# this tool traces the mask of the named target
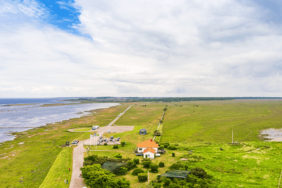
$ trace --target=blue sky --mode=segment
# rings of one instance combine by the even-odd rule
[[[153,1],[145,0],[128,1],[122,0],[97,0],[93,1],[85,0],[62,1],[40,0],[0,0],[0,97],[60,97],[93,96],[175,96],[183,97],[198,96],[282,96],[282,90],[282,26],[281,1],[275,0],[213,0],[209,1],[197,0],[173,2],[169,0],[157,0]]]

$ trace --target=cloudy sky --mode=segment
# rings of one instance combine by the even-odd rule
[[[67,0],[63,1],[49,0],[0,0],[0,98],[25,97],[129,96],[187,97],[198,96],[282,96],[282,0],[180,0],[176,1],[166,0],[136,0],[132,1],[124,0]]]

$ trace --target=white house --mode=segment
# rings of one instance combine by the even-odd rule
[[[152,148],[151,147],[146,149],[145,149],[143,153],[144,158],[149,158],[154,159],[154,158],[156,151]]]
[[[142,142],[143,143],[138,143],[137,146],[138,149],[137,149],[139,153],[143,153],[144,158],[150,158],[154,159],[154,155],[157,153],[158,147],[159,147],[157,143],[151,139],[147,140]]]

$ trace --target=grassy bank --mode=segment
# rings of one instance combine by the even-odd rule
[[[65,188],[69,187],[69,184],[66,184],[64,181],[66,180],[70,183],[72,172],[72,154],[73,148],[71,147],[66,147],[64,148],[63,148],[59,155],[57,157],[54,163],[48,173],[43,182],[40,186],[39,188],[51,188],[49,187],[58,188]],[[69,170],[70,167],[70,172]]]
[[[61,145],[65,144],[66,141],[81,140],[89,138],[89,133],[79,132],[69,132],[68,129],[83,127],[90,127],[94,124],[102,125],[106,125],[111,122],[113,118],[126,109],[130,105],[126,104],[106,109],[97,110],[91,113],[91,116],[87,116],[73,119],[54,124],[50,124],[46,126],[15,134],[18,137],[12,141],[8,141],[0,144],[0,183],[1,187],[39,187],[45,178],[56,159],[62,150]]]

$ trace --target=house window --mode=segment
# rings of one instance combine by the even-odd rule
[[[142,151],[142,148],[139,148],[139,151]]]

